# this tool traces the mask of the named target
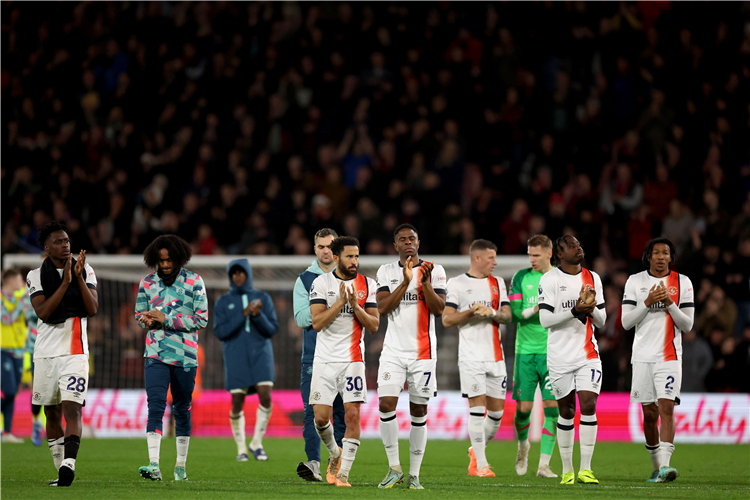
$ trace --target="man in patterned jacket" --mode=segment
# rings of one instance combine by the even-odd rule
[[[144,479],[161,480],[162,476],[159,466],[160,443],[162,434],[162,421],[167,401],[167,391],[170,385],[176,426],[177,462],[174,471],[175,481],[187,480],[185,468],[191,430],[190,410],[198,363],[198,331],[206,327],[208,320],[208,303],[204,283],[200,276],[184,268],[192,256],[191,248],[184,240],[174,235],[162,235],[155,239],[144,251],[144,261],[148,267],[156,270],[141,281],[135,307],[135,316],[141,326],[148,329],[145,353],[146,360],[145,378],[148,406],[147,438],[150,464],[139,468],[139,473]]]

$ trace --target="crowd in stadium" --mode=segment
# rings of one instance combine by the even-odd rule
[[[668,236],[678,248],[676,267],[696,284],[696,326],[684,339],[686,377],[682,391],[748,391],[750,332],[750,160],[746,141],[750,126],[750,44],[747,4],[720,3],[696,16],[690,3],[469,3],[458,9],[452,3],[155,3],[3,4],[2,57],[2,252],[40,252],[35,228],[52,218],[66,223],[75,246],[91,254],[139,254],[159,233],[177,233],[191,243],[196,254],[309,255],[314,231],[327,226],[360,239],[365,255],[393,253],[390,233],[402,221],[418,226],[424,255],[463,254],[475,237],[496,241],[500,254],[523,254],[531,234],[575,234],[586,250],[589,265],[604,281],[609,321],[599,334],[603,362],[621,378],[607,377],[608,391],[625,387],[632,336],[619,323],[619,299],[628,274],[638,271],[645,242],[658,235]]]

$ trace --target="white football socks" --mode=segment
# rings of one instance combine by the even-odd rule
[[[658,444],[654,446],[650,446],[646,443],[646,448],[648,452],[651,459],[654,471],[659,471],[660,467],[660,462],[659,455],[660,445]]]
[[[53,460],[54,465],[58,471],[61,466],[64,456],[64,436],[56,439],[48,439],[48,444]]]
[[[475,406],[470,408],[470,413],[468,421],[468,431],[471,445],[475,454],[478,469],[482,469],[488,465],[485,450],[485,431],[484,427],[485,413],[485,406]]]
[[[401,471],[400,463],[398,435],[399,433],[398,423],[395,410],[392,412],[380,412],[380,429],[381,437],[389,463],[390,468]]]
[[[233,434],[233,437],[237,446],[237,455],[248,454],[248,450],[246,444],[246,437],[245,430],[246,422],[244,414],[244,410],[237,415],[230,411],[230,422]]]
[[[162,435],[156,432],[147,432],[147,441],[149,457],[149,461],[152,462],[159,463],[160,455],[160,447]]]
[[[184,467],[186,463],[188,452],[190,437],[188,436],[177,436],[176,441],[176,446],[177,454],[176,465]]]
[[[339,458],[341,451],[335,441],[332,423],[328,422],[322,429],[316,425],[316,430],[318,434],[325,446],[328,451],[330,456],[334,458]]]
[[[342,441],[342,460],[339,475],[346,477],[348,476],[354,462],[357,450],[361,442],[357,439],[345,438]]]
[[[504,411],[492,411],[488,411],[483,423],[485,436],[485,444],[495,437],[500,426]]]
[[[580,455],[581,455],[580,470],[591,470],[591,462],[595,446],[598,428],[596,414],[592,415],[581,415],[579,427]]]
[[[427,440],[427,435],[426,416],[422,417],[411,416],[411,420],[412,424],[410,432],[410,468],[409,475],[418,477],[420,472],[421,466],[424,456]]]
[[[661,467],[670,467],[670,462],[672,454],[674,451],[675,447],[673,443],[665,442],[660,441],[659,448],[659,462]]]
[[[573,472],[573,451],[575,431],[574,428],[574,419],[566,419],[560,416],[557,423],[558,429],[558,433],[557,440],[563,467],[563,474],[570,472]]]
[[[256,412],[256,420],[253,437],[250,446],[253,450],[262,447],[262,441],[268,425],[272,411],[272,406],[267,408],[261,405],[259,405]]]

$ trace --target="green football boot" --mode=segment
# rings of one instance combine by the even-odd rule
[[[651,476],[646,481],[650,483],[654,483],[658,482],[659,471],[658,470],[654,470],[653,472],[652,470]]]
[[[150,462],[148,466],[143,466],[139,468],[139,474],[145,479],[149,479],[153,481],[162,481],[162,474],[159,468],[159,464],[156,462]]]
[[[575,483],[575,476],[574,472],[570,471],[572,472],[563,473],[562,478],[560,484],[567,485],[571,485]]]
[[[673,481],[679,476],[679,472],[674,468],[666,466],[662,466],[659,471],[657,480],[656,482],[660,483],[664,483]]]
[[[388,489],[392,488],[396,484],[403,483],[404,479],[404,474],[391,468],[390,467],[388,473],[378,486],[378,488],[383,489]]]
[[[592,470],[588,469],[585,469],[578,472],[577,483],[588,484],[600,484],[593,474]]]
[[[186,470],[184,466],[176,466],[174,469],[174,480],[177,481],[185,481],[189,479],[186,476]]]
[[[415,476],[409,475],[407,480],[406,485],[408,489],[420,490],[424,489],[422,485],[420,484],[418,476]]]

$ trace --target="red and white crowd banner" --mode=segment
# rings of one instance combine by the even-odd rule
[[[750,443],[750,394],[682,394],[680,405],[675,407],[676,443]],[[144,437],[147,420],[147,403],[145,390],[92,389],[88,391],[86,405],[83,410],[83,422],[86,435],[97,437]],[[642,413],[639,403],[631,403],[627,393],[604,393],[599,396],[597,407],[598,441],[643,442]],[[468,439],[468,402],[456,391],[445,391],[429,401],[428,426],[430,439]],[[231,437],[229,418],[232,396],[225,390],[204,390],[193,398],[192,413],[192,435],[198,437]],[[278,390],[273,392],[273,411],[266,435],[270,437],[301,437],[304,411],[300,392],[291,390]],[[369,391],[368,402],[361,407],[361,438],[380,438],[377,392]],[[22,391],[17,398],[13,433],[20,436],[29,436],[31,430],[30,391]],[[515,440],[513,421],[515,402],[509,399],[506,403],[504,416],[496,439]],[[408,395],[403,393],[399,399],[397,414],[401,438],[408,438],[410,423]],[[254,396],[247,399],[245,410],[248,434],[252,434],[258,398]],[[165,430],[169,416],[165,415]]]

